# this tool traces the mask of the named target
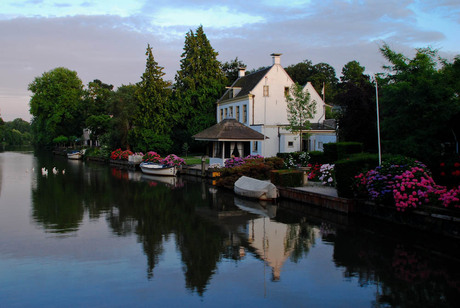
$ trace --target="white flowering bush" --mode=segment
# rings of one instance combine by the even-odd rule
[[[335,186],[334,171],[335,164],[323,164],[320,169],[320,175],[319,179],[322,183],[322,185],[329,186]]]

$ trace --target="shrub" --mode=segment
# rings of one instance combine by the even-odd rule
[[[459,201],[460,191],[460,187],[449,190],[445,187],[435,184],[434,180],[425,165],[415,160],[408,159],[401,164],[396,164],[390,161],[385,162],[380,166],[356,176],[356,189],[360,192],[366,192],[369,199],[377,202],[394,204],[399,212],[408,209],[416,208],[426,204],[437,205],[447,207],[460,207]]]
[[[330,186],[335,186],[334,168],[334,164],[322,164],[319,171],[320,173],[319,180],[321,181],[323,185]]]
[[[309,151],[310,159],[310,164],[323,164],[329,162],[325,160],[325,157],[324,152],[320,151],[311,151],[310,153]]]
[[[354,176],[366,170],[369,170],[373,168],[378,165],[378,154],[360,153],[362,154],[356,154],[346,159],[340,160],[335,163],[335,171],[336,185],[338,196],[343,197],[350,198],[354,196],[353,189],[354,180]]]
[[[303,172],[299,170],[272,170],[270,173],[270,179],[272,183],[278,186],[287,187],[297,187],[302,186],[303,182]]]
[[[337,143],[327,143],[323,145],[324,149],[324,157],[326,162],[333,162],[344,159],[351,156],[351,155],[356,154],[362,153],[363,146],[362,143],[356,142],[339,142]]]
[[[278,152],[277,157],[284,159],[284,167],[286,168],[307,167],[310,159],[310,156],[308,152],[300,151],[301,152],[283,153],[279,153]]]
[[[315,181],[320,181],[319,176],[320,178],[321,172],[320,174],[321,164],[316,163],[318,164],[311,165],[313,164],[309,164],[310,170],[309,174],[308,175],[308,180]]]

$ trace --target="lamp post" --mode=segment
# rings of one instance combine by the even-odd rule
[[[374,74],[375,83],[376,95],[376,107],[377,125],[377,130],[378,146],[379,164],[380,167],[381,165],[381,148],[380,129],[379,108],[378,86],[377,78],[376,74]]]

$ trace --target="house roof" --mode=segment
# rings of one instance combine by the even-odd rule
[[[265,68],[248,75],[239,78],[232,84],[231,88],[239,88],[241,89],[238,94],[234,96],[230,96],[231,91],[227,90],[224,94],[218,101],[224,101],[233,98],[243,97],[249,95],[250,91],[254,89],[260,81],[267,73],[272,67],[272,66]]]
[[[336,120],[334,119],[327,119],[322,122],[318,123],[311,123],[310,131],[311,130],[336,130]]]
[[[213,141],[232,140],[248,141],[257,140],[264,140],[264,135],[258,132],[239,122],[235,119],[225,119],[219,123],[212,126],[196,134],[192,137],[197,140]]]

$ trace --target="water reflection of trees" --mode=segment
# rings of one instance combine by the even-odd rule
[[[36,174],[36,184],[32,191],[33,206],[32,210],[34,219],[48,232],[72,233],[78,230],[86,212],[90,220],[105,217],[113,233],[120,237],[135,234],[146,256],[146,275],[150,280],[154,275],[155,268],[164,252],[164,244],[170,237],[175,239],[177,248],[181,255],[186,287],[192,291],[203,294],[222,259],[242,260],[249,253],[264,262],[269,261],[250,240],[250,225],[261,217],[243,212],[235,206],[233,193],[216,192],[204,183],[194,183],[186,179],[172,190],[171,185],[136,177],[136,173],[96,164],[89,168],[80,162],[72,163],[55,159],[50,162],[45,159],[38,162],[37,167],[46,166],[50,169],[55,165],[60,169],[66,168],[66,176],[49,174],[47,178]],[[440,298],[444,298],[445,307],[458,300],[460,284],[458,272],[448,272],[446,268],[458,268],[454,262],[433,255],[396,240],[397,236],[390,237],[378,236],[383,230],[370,227],[366,228],[336,227],[345,221],[342,217],[331,217],[327,212],[322,219],[320,211],[305,216],[278,209],[276,219],[265,218],[265,222],[284,224],[285,240],[283,248],[290,261],[297,262],[306,257],[319,233],[323,240],[334,245],[334,261],[337,266],[344,268],[344,276],[351,279],[356,276],[361,286],[375,286],[377,290],[375,305],[408,306],[440,306]],[[324,221],[334,221],[338,224],[329,224]]]
[[[453,273],[450,269],[459,269],[458,261],[443,257],[439,252],[423,250],[401,239],[397,240],[380,235],[377,231],[383,232],[372,227],[371,232],[356,232],[338,229],[334,243],[334,260],[337,265],[345,268],[344,277],[357,277],[360,285],[375,285],[377,289],[375,306],[385,305],[400,307],[451,307],[458,303],[460,292],[460,279],[458,271]]]

